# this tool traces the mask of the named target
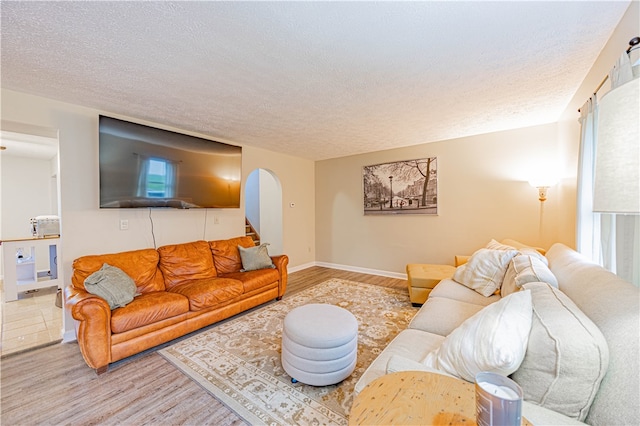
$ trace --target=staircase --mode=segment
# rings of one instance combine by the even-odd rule
[[[260,246],[260,238],[259,236],[247,218],[245,218],[245,234],[246,236],[250,236],[253,240],[256,246]]]

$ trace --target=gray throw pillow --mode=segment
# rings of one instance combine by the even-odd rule
[[[132,278],[119,268],[104,263],[100,270],[93,273],[86,278],[84,282],[85,289],[90,293],[98,296],[106,300],[112,310],[119,307],[124,307],[133,300],[137,290],[135,283]]]
[[[267,247],[269,243],[264,243],[259,246],[249,248],[245,248],[241,246],[238,247],[242,263],[242,267],[241,272],[270,268],[275,268],[275,267],[268,253]]]

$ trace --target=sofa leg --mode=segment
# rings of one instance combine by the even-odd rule
[[[413,308],[414,307],[418,307],[418,308],[422,306],[424,304],[418,303],[412,303]]]
[[[276,297],[277,302],[278,301],[282,300],[282,296],[278,296],[280,297]]]
[[[95,369],[97,375],[99,376],[108,371],[108,365]]]

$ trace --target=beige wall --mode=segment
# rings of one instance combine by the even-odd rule
[[[105,112],[68,104],[44,98],[2,89],[2,120],[24,124],[26,129],[36,126],[59,130],[59,145],[62,242],[59,256],[63,259],[61,277],[66,283],[70,279],[72,260],[83,255],[130,250],[154,246],[148,209],[98,209],[98,114],[104,114],[129,119]],[[314,180],[314,169],[312,161],[243,146],[243,186],[249,173],[256,168],[269,169],[279,178],[283,189],[283,249],[290,257],[290,265],[294,267],[312,262],[315,254],[313,249],[315,245],[313,227],[315,209],[313,196]],[[210,240],[233,237],[244,234],[244,187],[241,209],[197,209],[191,210],[157,209],[152,210],[156,246],[202,239]],[[119,231],[119,219],[129,219],[129,230]],[[67,332],[73,329],[72,322],[67,314],[65,325]],[[296,202],[295,210],[288,207],[290,200]]]
[[[454,254],[469,254],[492,238],[512,238],[547,248],[556,241],[575,247],[576,179],[580,132],[578,108],[583,104],[628,45],[630,39],[640,34],[640,2],[633,1],[588,74],[577,90],[558,123],[458,139],[428,143],[418,146],[316,162],[316,258],[318,262],[354,269],[369,269],[403,275],[406,262],[452,263]],[[437,156],[439,171],[439,215],[435,217],[416,215],[392,216],[363,216],[362,166],[421,157]],[[558,172],[559,182],[549,192],[541,220],[537,191],[527,183],[531,168],[552,164]]]
[[[548,125],[431,143],[411,147],[316,162],[316,214],[317,258],[319,262],[402,273],[407,263],[452,263],[454,254],[469,254],[491,239],[515,238],[531,244],[547,247],[554,241],[573,242],[573,233],[559,229],[559,216],[574,209],[573,198],[567,201],[560,197],[559,185],[550,189],[542,212],[536,189],[529,185],[528,180],[536,170],[558,161],[557,125]],[[362,166],[394,161],[433,157],[438,157],[438,215],[363,216]]]

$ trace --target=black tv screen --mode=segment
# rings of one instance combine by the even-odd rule
[[[241,168],[241,147],[151,127],[104,116],[99,116],[99,164],[100,186],[100,208],[135,208],[158,207],[187,208],[240,208]]]

